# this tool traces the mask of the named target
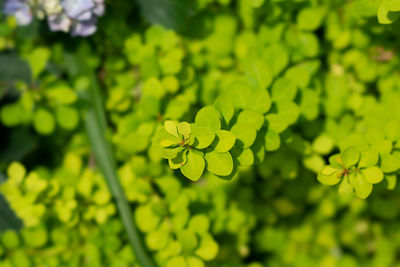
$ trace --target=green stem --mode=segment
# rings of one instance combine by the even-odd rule
[[[90,93],[90,102],[91,102],[85,117],[85,122],[88,136],[97,164],[102,172],[112,194],[115,199],[119,213],[133,250],[136,257],[141,266],[146,267],[151,267],[156,266],[148,255],[136,226],[123,190],[119,182],[119,181],[116,169],[116,165],[111,146],[107,139],[107,129],[104,110],[98,85],[95,77],[92,72],[90,75],[91,80]]]

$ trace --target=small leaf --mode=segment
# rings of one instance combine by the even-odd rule
[[[234,115],[235,110],[233,105],[229,99],[225,97],[221,96],[219,96],[216,100],[214,104],[215,109],[221,114],[224,119],[226,124],[229,125],[229,124],[231,120]]]
[[[265,137],[265,147],[266,151],[273,151],[277,150],[280,146],[280,138],[278,134],[274,131],[270,129],[269,129],[266,134]]]
[[[251,166],[253,163],[254,165],[254,155],[251,149],[249,148],[244,149],[238,148],[234,148],[236,149],[232,150],[232,153],[236,158],[240,166]]]
[[[221,124],[218,111],[213,107],[209,106],[205,107],[204,107],[198,111],[195,118],[195,122],[197,126],[201,127],[205,127],[215,132],[221,128]]]
[[[269,114],[265,116],[265,117],[268,122],[268,129],[270,129],[276,132],[276,133],[280,133],[284,131],[288,126],[288,125],[284,118],[281,114]]]
[[[341,176],[339,171],[333,173],[329,175],[324,175],[321,170],[321,172],[317,175],[319,176],[317,178],[319,182],[325,185],[333,185],[337,184],[341,180]]]
[[[384,175],[382,171],[382,170],[377,167],[369,167],[365,169],[360,170],[366,180],[367,181],[373,184],[381,182],[383,179]]]
[[[370,167],[376,165],[378,161],[379,157],[378,153],[373,149],[369,148],[368,149],[361,151],[360,160],[358,164],[358,167],[362,168],[366,167]]]
[[[215,137],[215,134],[209,128],[201,127],[197,127],[193,129],[193,135],[195,139],[195,141],[193,145],[198,149],[203,149],[209,146],[213,141]]]
[[[214,149],[215,149],[215,151],[222,153],[227,152],[232,148],[235,143],[236,139],[236,136],[232,132],[224,130],[220,130],[216,132],[217,138],[216,137],[217,143]]]
[[[243,147],[244,148],[250,147],[254,142],[257,134],[255,127],[249,124],[243,123],[236,123],[231,129],[231,130],[235,135],[237,139]]]
[[[50,113],[47,109],[41,108],[39,108],[35,113],[34,115],[33,122],[34,127],[39,134],[47,135],[51,134],[54,131],[55,127],[55,121],[53,116],[51,112]]]
[[[170,134],[178,138],[179,138],[179,136],[176,124],[172,121],[170,120],[166,120],[164,123],[165,130]]]
[[[192,149],[188,151],[187,161],[184,165],[180,167],[182,174],[188,178],[193,181],[197,181],[201,176],[204,170],[205,166],[205,162],[201,153]]]
[[[357,173],[354,178],[353,181],[353,185],[357,196],[363,199],[367,198],[370,194],[372,191],[372,187],[373,187],[371,183],[367,182],[361,173]]]
[[[258,90],[253,90],[251,93],[250,100],[251,98],[251,103],[248,104],[248,109],[252,110],[259,113],[264,114],[271,108],[271,99],[269,95],[268,91],[267,91],[263,89],[256,89]]]
[[[177,127],[178,131],[178,133],[182,135],[185,139],[189,138],[189,137],[191,133],[191,127],[189,123],[185,122],[180,122],[182,123],[179,123]]]
[[[343,161],[340,154],[336,154],[334,155],[333,155],[329,157],[329,161],[330,165],[333,165],[331,166],[337,169],[342,169],[344,168]]]
[[[230,153],[229,152],[221,153],[215,151],[211,151],[213,152],[206,153],[205,157],[207,164],[207,170],[212,173],[218,175],[223,176],[227,176],[231,174],[233,169],[233,160]]]
[[[321,170],[321,174],[328,176],[338,172],[339,171],[341,170],[333,167],[334,166],[328,165],[326,166]]]
[[[394,172],[400,169],[400,157],[392,155],[393,154],[386,154],[381,156],[381,167],[380,165],[381,170],[385,173],[389,173]]]
[[[217,242],[215,242],[211,235],[207,234],[208,235],[203,235],[201,239],[199,248],[195,251],[195,254],[201,258],[207,261],[213,260],[217,255],[219,250],[219,247]]]
[[[182,166],[187,162],[187,157],[188,149],[181,150],[183,151],[178,152],[176,157],[171,159],[168,159],[168,162],[171,169],[178,169]]]
[[[174,146],[179,144],[179,142],[177,142],[170,140],[162,140],[160,143],[161,146],[163,147],[167,147]]]
[[[343,161],[345,167],[348,168],[357,164],[360,158],[360,154],[359,150],[354,147],[348,147],[341,153]]]
[[[167,159],[171,159],[176,157],[178,154],[183,148],[179,146],[180,147],[170,148],[166,148],[162,149],[162,157]]]
[[[348,178],[346,175],[342,181],[339,186],[338,193],[343,196],[352,196],[354,194],[353,190],[353,186],[348,182]]]
[[[239,113],[237,120],[238,123],[245,123],[253,125],[257,130],[260,130],[264,123],[264,116],[260,113],[255,111],[249,110],[244,110]]]

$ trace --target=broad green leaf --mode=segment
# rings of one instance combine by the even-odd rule
[[[235,110],[233,105],[229,99],[225,97],[221,96],[219,96],[216,100],[214,104],[215,109],[220,113],[225,121],[225,122],[228,126],[234,114]]]
[[[196,257],[193,257],[191,256],[186,258],[187,264],[188,267],[205,267],[205,265],[203,261]]]
[[[236,136],[232,132],[224,130],[218,130],[216,133],[217,138],[215,140],[217,141],[217,145],[216,143],[214,150],[221,153],[227,152],[232,148],[236,141]]]
[[[273,75],[266,63],[260,60],[255,60],[246,65],[246,73],[248,78],[255,86],[258,90],[255,91],[259,92],[266,92],[266,88],[271,84],[273,77]],[[258,101],[258,104],[261,104],[261,106],[265,106],[266,103],[262,103],[262,101],[267,100],[270,98],[266,99],[264,98],[259,101],[255,98],[253,99]],[[255,110],[258,111],[256,108]],[[263,113],[266,112],[265,110]]]
[[[166,159],[170,159],[175,158],[178,154],[183,148],[179,146],[180,147],[168,148],[163,148],[162,151],[162,157]]]
[[[282,46],[284,45],[277,44],[273,44],[263,50],[262,54],[262,58],[264,62],[268,62],[268,66],[270,67],[272,71],[275,76],[279,74],[287,65],[289,61],[289,58],[287,50]]]
[[[165,248],[169,240],[169,232],[165,230],[155,230],[157,231],[150,232],[146,237],[145,241],[150,250],[156,251]]]
[[[215,137],[215,134],[209,128],[203,127],[195,127],[192,132],[195,139],[194,144],[192,145],[198,149],[203,149],[211,145]]]
[[[78,111],[75,109],[68,106],[59,106],[56,110],[56,118],[59,125],[63,128],[69,130],[75,129],[79,122],[79,118]]]
[[[243,123],[236,123],[231,129],[231,130],[235,135],[240,145],[244,148],[250,147],[254,142],[257,134],[255,127],[249,124]]]
[[[377,152],[373,149],[372,148],[368,148],[362,151],[361,150],[360,160],[357,167],[362,168],[375,166],[378,162],[379,156]]]
[[[281,141],[280,140],[279,134],[274,131],[270,129],[269,129],[266,134],[265,137],[265,147],[266,151],[273,151],[277,150],[280,146]]]
[[[78,97],[75,91],[63,84],[59,84],[61,85],[54,86],[45,90],[45,93],[49,99],[53,100],[61,104],[70,104],[74,103],[77,99]]]
[[[384,154],[386,155],[381,155],[381,167],[380,165],[381,170],[385,173],[389,173],[397,171],[400,169],[400,157],[390,154]]]
[[[267,114],[265,117],[268,122],[268,129],[275,131],[273,132],[279,133],[283,132],[288,126],[287,122],[285,120],[282,115],[278,114]]]
[[[233,169],[233,160],[230,153],[229,152],[221,153],[215,151],[211,151],[211,152],[206,153],[205,157],[207,164],[207,170],[212,173],[216,175],[223,176],[227,176],[231,174]]]
[[[348,182],[348,178],[347,176],[343,178],[342,181],[339,186],[338,193],[343,196],[353,196],[354,192],[353,191],[353,186]]]
[[[321,170],[321,174],[328,176],[333,174],[338,173],[342,170],[340,169],[334,168],[333,166],[329,165],[326,166],[322,168],[324,169]]]
[[[205,127],[215,132],[221,128],[221,124],[218,111],[213,107],[209,106],[205,107],[204,107],[198,111],[195,118],[195,122],[198,127]]]
[[[384,175],[382,171],[382,170],[377,167],[373,166],[375,167],[369,167],[365,169],[362,169],[361,172],[363,176],[368,182],[373,184],[381,182],[383,179]]]
[[[300,114],[300,109],[298,105],[297,105],[293,102],[288,101],[286,102],[278,102],[277,104],[278,114],[282,117],[284,121],[290,125],[296,122]]]
[[[33,79],[37,79],[38,77],[45,68],[47,64],[47,62],[50,56],[50,52],[47,48],[43,47],[38,47],[31,52],[31,53],[26,56],[26,58],[30,65],[32,73]]]
[[[34,127],[38,133],[45,135],[49,135],[54,131],[55,127],[55,123],[54,116],[48,110],[43,108],[40,108],[34,113],[33,122]]]
[[[279,78],[274,84],[271,92],[272,100],[276,102],[282,102],[293,101],[297,94],[297,86],[291,79],[283,77],[285,78]]]
[[[335,168],[339,169],[343,169],[344,168],[343,161],[340,154],[337,154],[333,155],[329,157],[329,161],[330,165],[331,165]]]
[[[333,149],[334,145],[333,139],[326,135],[320,135],[314,139],[312,146],[314,150],[315,151],[320,154],[324,155],[327,154]]]
[[[213,260],[217,256],[219,249],[218,243],[216,243],[212,237],[213,236],[207,235],[205,235],[201,237],[200,245],[199,247],[195,252],[195,254],[204,260],[209,261]]]
[[[300,11],[297,17],[297,24],[299,29],[313,31],[319,28],[321,24],[326,11],[327,10],[323,7],[314,7],[310,8],[305,8]]]
[[[188,151],[189,150],[185,149],[177,153],[176,157],[168,159],[168,162],[171,169],[178,169],[182,166],[187,162],[187,157]]]
[[[194,231],[190,229],[186,229],[178,232],[177,237],[178,241],[181,243],[183,251],[186,253],[190,253],[195,249],[198,247],[198,240]]]
[[[260,130],[264,123],[264,116],[260,113],[255,111],[249,110],[244,110],[240,112],[237,119],[237,123],[245,123],[250,124],[256,128],[258,130]]]
[[[328,165],[329,166],[325,166],[319,173],[317,178],[319,182],[325,185],[334,185],[338,183],[341,179],[342,178],[340,170],[333,168],[332,167]]]
[[[180,138],[178,132],[176,124],[173,121],[167,120],[164,123],[164,127],[167,132],[172,135],[178,138]]]
[[[400,1],[396,0],[383,0],[382,5],[385,6],[388,10],[393,11],[400,11]]]
[[[269,94],[267,90],[263,89],[255,89],[257,90],[252,90],[252,91],[249,98],[250,103],[248,103],[247,108],[254,111],[259,113],[264,114],[270,110],[271,106],[271,99]]]
[[[342,152],[341,156],[343,160],[343,163],[346,168],[348,168],[357,164],[360,158],[360,153],[358,149],[352,146],[347,148]]]
[[[187,265],[184,257],[182,256],[174,256],[176,257],[171,257],[166,263],[165,267],[188,267],[188,265]]]
[[[178,131],[179,134],[183,136],[184,136],[185,139],[189,138],[189,137],[191,133],[191,127],[189,123],[185,122],[180,122],[182,123],[179,123],[177,127]]]
[[[186,163],[182,166],[180,168],[182,174],[188,178],[193,181],[197,181],[201,176],[203,173],[205,166],[205,162],[201,153],[196,151],[192,149],[190,149],[188,153],[187,159]]]
[[[164,140],[161,140],[160,145],[163,147],[167,147],[174,146],[178,145],[180,140],[178,138],[177,141],[174,141],[167,139]]]
[[[366,181],[362,174],[358,173],[354,177],[352,185],[353,184],[357,196],[363,199],[367,198],[370,194],[372,190],[372,184]]]
[[[230,99],[235,108],[246,109],[251,103],[251,97],[252,87],[249,83],[249,82],[241,80],[235,80],[230,86],[229,91],[225,92],[222,96]]]
[[[232,154],[235,156],[240,166],[250,166],[254,164],[254,155],[251,149],[250,148],[240,149],[242,148],[239,148],[232,150]]]
[[[399,18],[400,14],[400,12],[394,12],[389,10],[383,5],[381,5],[378,10],[378,19],[379,23],[384,24],[390,24],[397,20]]]

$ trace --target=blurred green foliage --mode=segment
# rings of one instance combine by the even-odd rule
[[[111,193],[95,159],[83,123],[90,101],[91,78],[84,71],[84,65],[95,69],[102,91],[108,127],[103,133],[114,148],[119,179],[134,214],[133,218],[152,257],[159,266],[175,267],[228,266],[306,266],[399,266],[398,255],[400,250],[399,189],[396,185],[400,167],[400,82],[398,49],[400,42],[400,20],[396,20],[400,8],[394,0],[310,0],[306,1],[240,0],[152,1],[118,1],[108,3],[106,15],[100,19],[97,34],[86,39],[51,33],[39,23],[17,29],[14,19],[2,17],[0,25],[0,173],[0,191],[25,225],[21,230],[3,229],[0,235],[0,266],[140,266],[130,246]]]

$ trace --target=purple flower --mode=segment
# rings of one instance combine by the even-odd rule
[[[7,0],[4,6],[3,11],[5,14],[12,15],[16,18],[18,24],[21,25],[26,25],[30,23],[31,23],[33,16],[32,17],[32,12],[28,3],[22,0]]]
[[[97,29],[96,25],[97,21],[97,19],[93,18],[93,19],[85,21],[79,21],[77,22],[72,26],[71,33],[72,36],[88,36],[93,34]]]
[[[48,17],[48,23],[51,31],[61,31],[68,32],[71,25],[71,21],[65,14],[62,13],[58,14],[52,15]]]
[[[65,11],[67,15],[71,18],[79,20],[88,20],[90,19],[92,15],[91,13],[91,9],[95,7],[95,3],[91,0],[62,0],[61,4]]]

